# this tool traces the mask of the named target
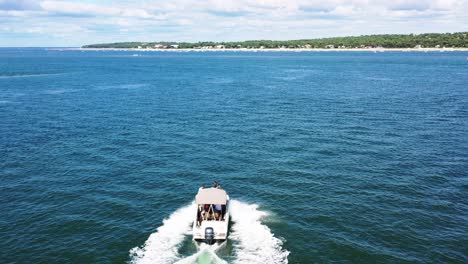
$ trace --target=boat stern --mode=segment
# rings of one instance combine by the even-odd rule
[[[221,240],[225,240],[227,237],[228,221],[204,221],[200,225],[194,224],[193,231],[193,240],[203,240],[211,245],[214,241]]]

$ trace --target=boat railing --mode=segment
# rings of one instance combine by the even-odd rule
[[[215,205],[213,204],[209,204],[207,209],[205,208],[206,204],[204,205],[198,205],[197,218],[199,224],[204,221],[224,221],[225,219],[226,209],[226,205],[221,205],[221,210],[216,210]]]

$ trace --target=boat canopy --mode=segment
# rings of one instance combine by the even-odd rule
[[[220,204],[225,205],[227,202],[227,193],[223,189],[211,188],[207,188],[203,189],[200,189],[197,195],[196,196],[196,203],[199,204]]]

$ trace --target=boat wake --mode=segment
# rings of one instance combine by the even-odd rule
[[[266,225],[262,224],[261,220],[268,216],[268,212],[259,210],[257,204],[248,204],[235,200],[231,202],[231,207],[232,220],[236,223],[232,226],[229,238],[239,242],[235,246],[235,254],[236,258],[234,263],[287,263],[287,258],[289,254],[289,251],[283,249],[282,246],[283,242],[274,236],[271,231]]]
[[[219,264],[227,264],[227,262],[219,257],[217,254],[218,249],[222,248],[225,244],[225,242],[224,242],[220,244],[218,244],[210,245],[202,243],[201,244],[197,244],[197,249],[198,249],[197,253],[194,254],[188,257],[182,258],[181,260],[174,262],[177,264],[208,263]]]
[[[232,252],[227,256],[220,256],[219,251],[225,251],[227,241],[220,244],[209,245],[202,243],[191,242],[196,245],[196,253],[190,256],[184,256],[179,253],[179,249],[187,236],[191,237],[191,226],[193,219],[193,215],[196,210],[195,202],[177,210],[165,220],[163,221],[163,225],[158,228],[155,233],[151,234],[143,246],[134,248],[130,250],[131,263],[137,264],[156,263],[176,263],[180,264],[199,263],[228,263],[223,258],[230,258],[229,262],[238,263],[287,263],[288,251],[282,248],[282,241],[274,236],[269,228],[261,222],[270,213],[258,209],[258,205],[254,204],[249,204],[232,199],[230,210],[231,218],[233,223],[229,235],[228,241],[232,241]]]
[[[155,233],[151,234],[143,246],[144,247],[136,247],[129,251],[132,259],[132,263],[144,264],[145,263],[173,263],[181,259],[177,251],[178,246],[183,240],[185,235],[190,233],[191,227],[190,225],[193,220],[193,214],[196,209],[195,202],[176,211],[163,221],[163,225],[159,227]]]

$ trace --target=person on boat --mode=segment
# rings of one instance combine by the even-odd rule
[[[214,180],[213,184],[213,188],[221,189],[221,187],[216,180],[215,182]]]
[[[224,218],[226,211],[226,205],[224,204],[222,205],[221,206],[222,210],[221,211],[221,220],[224,220]]]
[[[201,185],[201,186],[198,191],[200,192],[200,190],[205,189],[205,185]]]
[[[211,205],[209,204],[205,204],[203,209],[204,211],[204,219],[206,220],[210,220],[211,216],[210,209]]]
[[[222,212],[222,205],[220,204],[215,204],[215,209],[214,207],[215,213],[215,219],[219,221],[221,220]]]
[[[198,206],[197,215],[197,225],[200,226],[203,220],[204,213],[204,209],[202,205],[200,205]]]

